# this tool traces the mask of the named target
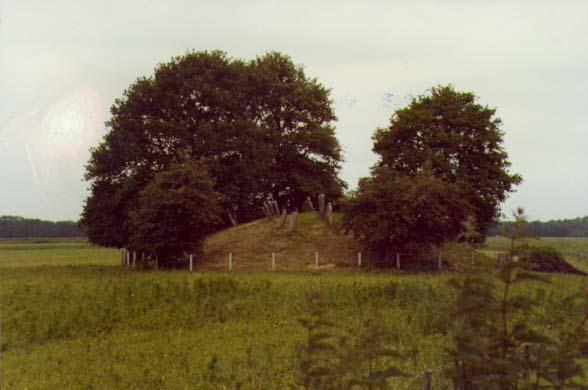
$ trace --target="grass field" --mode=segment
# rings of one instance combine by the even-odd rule
[[[392,389],[419,389],[423,370],[433,369],[435,389],[450,388],[442,375],[448,338],[453,291],[446,285],[450,275],[405,275],[392,272],[364,272],[350,269],[317,271],[291,270],[276,272],[246,270],[194,272],[136,272],[120,268],[120,251],[93,247],[83,242],[0,242],[0,298],[2,314],[1,361],[3,389],[52,389],[63,388],[106,389],[120,388],[151,389],[167,388],[174,389],[200,388],[205,389],[279,389],[299,387],[298,370],[300,356],[296,346],[304,340],[304,332],[298,321],[304,312],[306,292],[319,290],[329,307],[328,317],[350,333],[359,331],[363,319],[379,313],[384,324],[399,337],[391,340],[407,357],[396,364],[411,376],[390,382]],[[517,293],[543,298],[541,309],[527,315],[529,321],[551,331],[575,321],[577,313],[576,308],[562,304],[563,298],[576,292],[587,283],[580,276],[553,275],[550,284],[533,283],[518,287]],[[574,250],[588,249],[588,240],[574,242]],[[491,240],[487,246],[497,251],[502,243]],[[566,249],[568,240],[554,240],[554,244]]]

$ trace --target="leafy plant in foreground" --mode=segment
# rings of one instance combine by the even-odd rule
[[[393,377],[406,375],[392,364],[393,360],[402,357],[397,349],[388,347],[389,339],[394,334],[382,326],[383,320],[380,316],[375,316],[364,321],[359,334],[355,335],[347,332],[338,336],[334,334],[337,328],[334,324],[326,319],[326,308],[319,294],[315,292],[308,294],[307,302],[308,306],[306,316],[299,321],[307,331],[307,342],[300,347],[304,354],[300,368],[302,383],[305,389],[341,389],[363,388],[367,389],[384,388],[388,386],[387,380]]]
[[[578,360],[583,359],[582,350],[588,346],[588,339],[585,327],[588,317],[588,304],[583,302],[582,311],[583,315],[575,328],[561,330],[558,337],[554,338],[547,334],[539,332],[523,320],[525,314],[531,313],[537,304],[535,299],[519,295],[512,296],[513,285],[533,280],[538,281],[546,281],[546,279],[525,271],[516,263],[508,262],[498,275],[500,288],[490,279],[484,275],[470,273],[461,279],[453,278],[450,283],[458,291],[454,309],[453,346],[447,353],[452,366],[446,370],[446,374],[452,381],[455,389],[463,390],[484,389],[539,389],[548,388],[555,389],[586,388],[576,381],[584,373]]]
[[[307,331],[307,339],[305,344],[299,346],[303,353],[303,359],[300,366],[302,383],[305,389],[322,388],[328,383],[331,372],[329,365],[329,353],[335,350],[332,343],[333,335],[329,332],[334,328],[334,324],[326,319],[326,308],[319,293],[315,292],[310,292],[307,297],[307,309],[305,317],[299,320],[301,324]]]

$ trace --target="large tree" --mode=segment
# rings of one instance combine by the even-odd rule
[[[461,190],[457,185],[445,182],[434,176],[430,168],[426,167],[414,176],[409,176],[386,167],[373,169],[372,177],[360,179],[358,188],[343,203],[343,216],[341,222],[343,229],[353,231],[355,237],[367,247],[376,253],[381,254],[385,261],[391,263],[394,253],[415,250],[424,250],[433,245],[438,245],[453,238],[460,232],[461,222],[467,217],[471,210]]]
[[[224,195],[223,207],[232,218],[244,221],[259,217],[263,200],[273,198],[285,205],[298,205],[308,195],[324,192],[333,197],[340,195],[345,184],[336,177],[342,160],[341,149],[334,135],[333,124],[335,119],[328,90],[315,80],[307,77],[301,67],[294,65],[289,57],[279,53],[270,53],[248,62],[230,58],[222,51],[208,52],[189,52],[157,67],[153,76],[140,78],[126,90],[122,98],[117,99],[111,110],[112,118],[107,124],[109,130],[102,143],[92,150],[85,177],[91,182],[91,194],[83,210],[82,223],[87,227],[91,241],[104,245],[125,246],[130,241],[129,214],[137,205],[138,194],[153,179],[154,175],[167,169],[172,162],[180,160],[197,160],[206,165],[216,191]]]
[[[521,180],[520,176],[509,172],[510,163],[502,144],[501,120],[495,116],[495,110],[478,104],[473,93],[458,92],[451,86],[432,87],[431,93],[416,97],[406,108],[398,110],[391,118],[389,127],[378,129],[374,136],[374,151],[381,156],[378,166],[389,168],[408,176],[416,176],[426,163],[430,163],[435,176],[448,183],[454,184],[459,187],[472,207],[478,230],[483,233],[494,225],[500,213],[500,204]]]
[[[206,166],[200,162],[190,161],[182,161],[171,164],[167,170],[156,174],[152,181],[139,192],[137,207],[130,212],[130,219],[131,233],[129,245],[133,250],[154,254],[159,257],[160,264],[168,266],[178,263],[189,253],[199,253],[202,247],[202,242],[207,235],[222,222],[221,215],[223,210],[220,206],[223,196],[213,189],[213,182],[208,174]]]

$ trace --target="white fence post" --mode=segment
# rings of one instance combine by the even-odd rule
[[[318,252],[315,252],[315,269],[318,269],[319,265],[319,256]]]
[[[275,252],[272,252],[272,271],[275,271],[276,269],[276,256]]]
[[[232,271],[232,252],[229,253],[228,264],[228,270],[231,271]]]
[[[193,254],[190,254],[189,259],[189,268],[190,272],[193,272]]]
[[[360,267],[361,267],[362,263],[362,256],[361,252],[358,252],[357,261],[357,266]]]

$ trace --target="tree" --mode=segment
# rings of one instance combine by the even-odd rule
[[[471,211],[469,205],[464,199],[461,189],[454,184],[445,182],[434,176],[429,168],[412,177],[385,167],[374,169],[372,178],[364,178],[360,180],[358,189],[343,203],[342,229],[353,231],[355,236],[369,248],[383,255],[386,262],[391,262],[394,253],[417,247],[424,249],[432,245],[439,245],[447,240],[454,238],[460,231],[461,223]]]
[[[276,145],[273,197],[292,206],[299,206],[308,195],[324,193],[331,199],[335,199],[342,195],[342,189],[346,187],[345,183],[337,177],[342,159],[341,148],[335,136],[334,128],[332,124],[336,119],[329,96],[329,91],[315,79],[307,79],[302,68],[293,64],[289,57],[273,52],[254,60],[251,65],[255,89],[254,96],[255,106],[260,108],[256,115],[256,119],[269,129],[273,139],[271,144]]]
[[[513,211],[512,215],[515,220],[511,223],[504,226],[501,232],[502,235],[510,240],[510,254],[511,256],[515,254],[515,243],[526,238],[536,238],[532,235],[526,233],[526,228],[528,225],[528,220],[522,207],[518,207],[516,211]]]
[[[297,204],[308,195],[324,192],[334,199],[341,194],[344,183],[337,178],[341,156],[341,149],[335,137],[332,124],[335,119],[328,91],[314,79],[307,78],[302,68],[294,65],[289,57],[279,53],[269,53],[250,62],[229,58],[223,51],[189,52],[157,67],[153,76],[138,79],[111,108],[112,118],[107,124],[109,130],[101,144],[92,150],[92,156],[87,165],[85,178],[91,182],[91,194],[83,210],[82,223],[93,233],[89,235],[92,242],[102,245],[125,246],[130,237],[128,222],[130,212],[136,207],[138,195],[157,173],[165,171],[174,161],[187,159],[199,161],[206,165],[216,191],[224,195],[222,206],[226,211],[225,221],[234,220],[247,221],[261,216],[261,205],[265,199],[275,199],[285,206]]]
[[[157,174],[149,184],[139,192],[138,207],[130,212],[131,235],[130,242],[130,247],[134,250],[153,254],[159,257],[160,265],[172,265],[178,262],[188,253],[199,253],[204,239],[210,232],[222,222],[221,216],[222,212],[220,205],[222,201],[222,195],[213,190],[213,182],[208,175],[206,168],[202,163],[189,161],[175,163],[165,171]]]
[[[389,127],[377,129],[374,136],[374,151],[382,157],[378,165],[392,169],[409,176],[416,176],[425,163],[429,162],[435,175],[444,181],[458,186],[472,207],[480,232],[484,233],[495,224],[500,212],[499,205],[521,180],[520,176],[509,172],[510,165],[507,154],[502,146],[501,120],[495,116],[496,110],[477,104],[475,94],[455,91],[454,86],[439,86],[432,89],[430,94],[418,96],[405,108],[398,110],[391,118]]]

